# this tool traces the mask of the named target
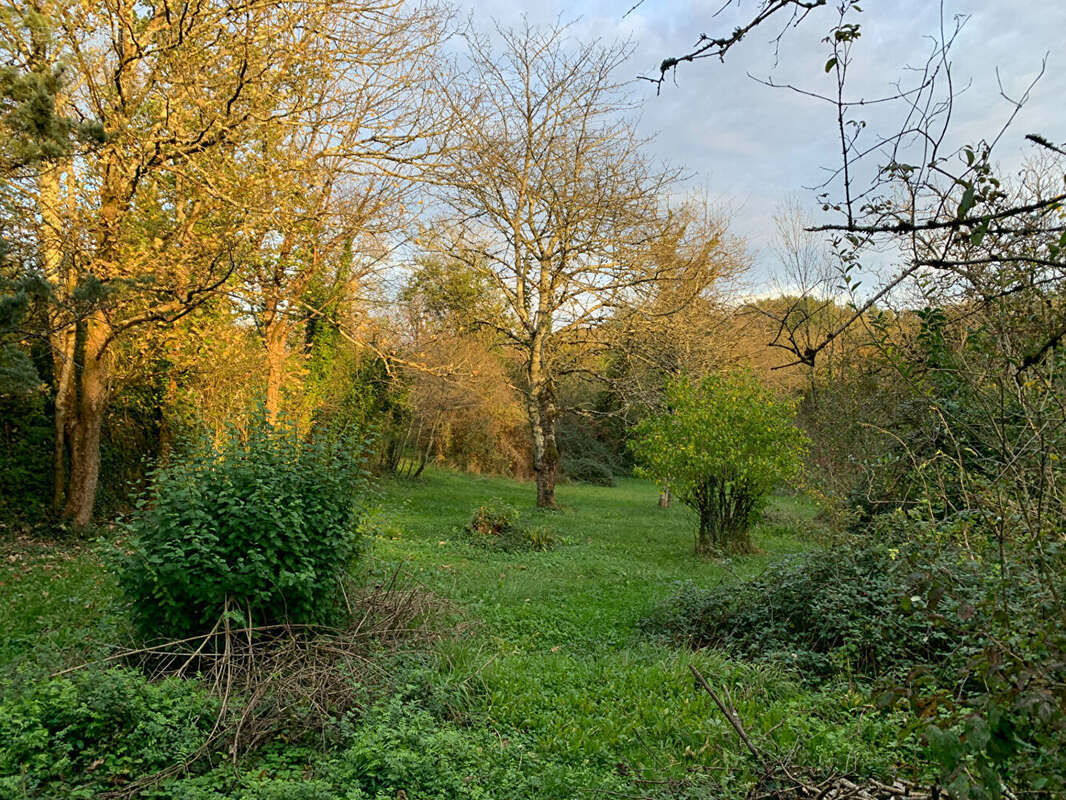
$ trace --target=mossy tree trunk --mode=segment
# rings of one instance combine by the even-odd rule
[[[108,341],[108,330],[100,312],[96,312],[78,325],[79,331],[75,362],[77,367],[74,381],[77,395],[72,401],[65,417],[65,432],[69,438],[70,450],[70,467],[62,515],[70,520],[76,528],[83,528],[91,522],[99,478],[101,434],[109,397],[109,372],[105,352]]]
[[[537,393],[529,398],[527,402],[530,419],[533,448],[533,466],[537,488],[537,506],[544,508],[556,508],[555,493],[559,461],[559,452],[556,433],[557,411],[553,388],[549,384],[540,387]]]

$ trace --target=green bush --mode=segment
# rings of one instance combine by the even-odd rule
[[[708,591],[687,584],[641,622],[647,634],[693,647],[718,647],[735,657],[792,666],[803,680],[816,684],[837,676],[864,679],[878,707],[907,711],[910,729],[924,734],[925,756],[938,768],[941,781],[952,797],[980,800],[999,798],[1007,787],[1020,796],[1059,797],[1066,788],[1066,639],[1061,623],[1061,598],[1066,590],[1064,555],[1046,548],[1036,558],[1022,550],[1005,551],[992,562],[978,560],[963,548],[950,543],[950,521],[932,527],[897,514],[875,517],[867,540],[782,559],[757,577]]]
[[[53,478],[53,445],[54,429],[51,419],[39,406],[0,395],[0,520],[0,533],[10,533],[5,529],[16,522],[39,523],[49,517]]]
[[[594,458],[585,457],[570,459],[564,457],[562,463],[564,473],[566,477],[575,482],[608,487],[615,485],[615,478],[613,472],[607,464]]]
[[[667,408],[662,414],[646,418],[635,426],[631,446],[639,465],[638,474],[654,479],[698,513],[699,525],[695,548],[698,553],[750,552],[752,548],[748,532],[774,486],[798,473],[808,439],[794,424],[795,404],[779,397],[748,371],[709,376],[698,382],[683,378],[668,385],[665,400]]]
[[[132,554],[122,560],[119,583],[133,606],[136,622],[148,637],[181,637],[209,630],[228,606],[242,613],[255,625],[287,621],[306,623],[328,623],[337,608],[338,575],[357,554],[359,501],[365,478],[361,465],[362,443],[357,437],[318,433],[303,438],[295,430],[258,423],[244,437],[233,431],[219,448],[201,447],[154,472],[151,489],[126,525]]]
[[[3,685],[0,706],[0,796],[7,798],[93,798],[128,781],[170,767],[196,752],[206,741],[217,712],[217,705],[194,682],[173,678],[152,684],[140,674],[126,669],[86,670],[63,677],[54,677],[30,683]]]
[[[529,525],[520,520],[521,515],[517,508],[500,500],[492,500],[476,509],[465,530],[474,543],[506,551],[544,551],[552,549],[556,543],[555,533],[550,527],[542,525]]]
[[[916,564],[950,573],[956,590],[954,596],[943,596],[938,613],[965,628],[958,616],[963,596],[973,599],[980,587],[979,567],[954,552],[940,554],[929,548],[857,543],[785,557],[771,564],[762,574],[735,585],[724,585],[709,591],[687,584],[641,622],[645,632],[696,648],[721,648],[737,658],[791,665],[808,681],[817,682],[841,673],[872,678],[892,673],[901,675],[917,664],[942,664],[963,642],[959,630],[938,624],[914,608],[922,603]]]

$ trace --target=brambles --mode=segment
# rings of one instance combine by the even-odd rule
[[[908,610],[915,587],[916,563],[948,571],[958,589],[965,588],[971,602],[979,581],[977,565],[956,553],[938,554],[928,548],[853,543],[836,547],[829,553],[817,551],[784,558],[771,564],[763,573],[742,583],[706,591],[687,584],[642,622],[642,629],[694,648],[715,647],[739,658],[783,664],[795,669],[814,684],[839,674],[873,677],[906,671],[916,663],[939,663],[959,646],[959,634]],[[960,600],[938,611],[957,617]]]
[[[1066,647],[1062,632],[1048,630],[1046,620],[1055,616],[1062,580],[1055,591],[1041,588],[1034,574],[1043,568],[1020,553],[1010,553],[1002,568],[1009,581],[961,548],[943,543],[941,531],[886,515],[878,520],[870,539],[782,559],[752,579],[706,591],[686,583],[640,623],[648,635],[697,649],[716,648],[735,658],[790,667],[811,687],[843,680],[866,687],[876,708],[904,710],[912,721],[907,729],[922,733],[925,753],[952,797],[983,798],[1000,796],[1004,787],[1055,797],[1065,773],[1062,743],[1066,724],[1062,692]]]

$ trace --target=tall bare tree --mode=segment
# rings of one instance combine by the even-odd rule
[[[253,321],[264,348],[267,368],[266,409],[273,420],[281,410],[283,385],[298,377],[307,337],[306,324],[341,304],[354,302],[370,273],[388,264],[388,257],[412,218],[410,196],[415,189],[417,173],[433,155],[427,143],[441,116],[426,92],[436,47],[447,18],[440,8],[427,6],[394,18],[357,58],[338,58],[321,67],[306,96],[298,97],[289,124],[262,126],[253,143],[258,156],[251,164],[239,165],[249,189],[245,196],[248,235],[234,290],[239,309]]]
[[[454,145],[440,171],[441,201],[449,210],[448,219],[425,237],[426,245],[466,264],[489,278],[506,301],[504,317],[478,321],[497,330],[520,354],[523,365],[520,386],[529,420],[538,506],[552,507],[559,459],[555,425],[559,413],[558,382],[562,376],[587,368],[581,356],[597,343],[596,327],[625,307],[640,304],[659,282],[678,271],[674,261],[657,259],[654,244],[679,221],[662,211],[664,193],[677,175],[651,164],[627,114],[632,109],[624,87],[613,75],[628,53],[627,46],[573,42],[562,25],[543,30],[527,25],[517,30],[497,29],[498,50],[482,37],[470,35],[467,73],[441,87],[454,119]]]

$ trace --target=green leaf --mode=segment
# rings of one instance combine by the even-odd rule
[[[957,212],[957,220],[963,220],[975,205],[975,191],[973,186],[967,186],[960,201]]]
[[[834,56],[827,61],[825,65],[825,72],[828,73],[837,65],[838,61],[837,57]]]

